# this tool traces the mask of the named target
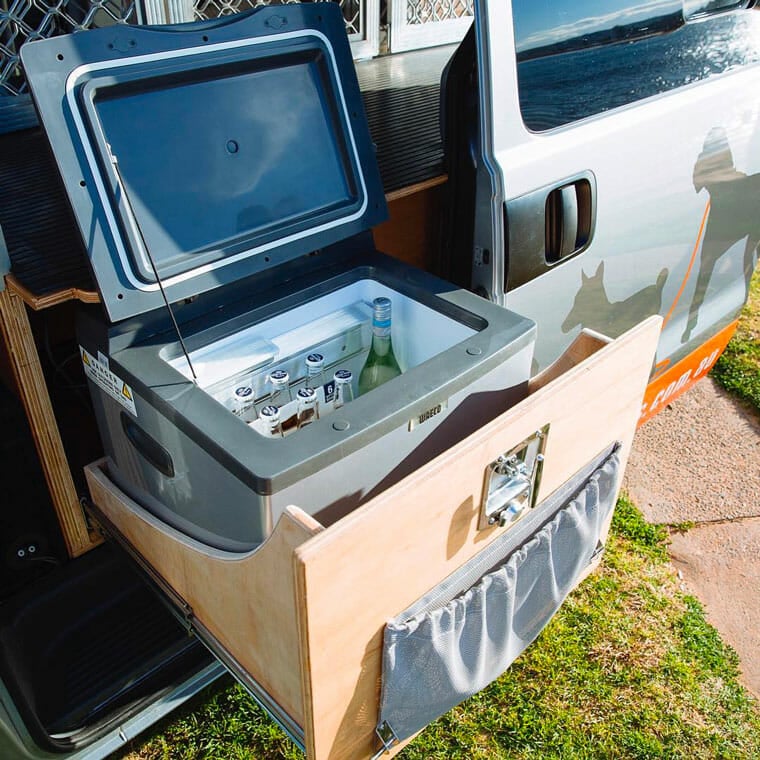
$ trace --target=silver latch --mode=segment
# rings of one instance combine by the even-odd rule
[[[479,523],[480,530],[497,525],[503,527],[514,522],[524,515],[534,506],[544,458],[544,451],[549,425],[546,425],[516,446],[500,456],[486,468],[483,498]]]

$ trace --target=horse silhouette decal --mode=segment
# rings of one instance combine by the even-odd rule
[[[722,127],[715,127],[708,134],[693,171],[693,181],[696,192],[706,189],[710,197],[710,209],[700,254],[699,270],[682,342],[688,341],[697,323],[699,314],[713,271],[719,259],[735,244],[745,238],[744,259],[745,299],[748,294],[750,282],[754,269],[754,254],[760,243],[760,173],[749,175],[737,170],[725,131]]]
[[[581,287],[576,296],[572,307],[561,327],[563,333],[568,333],[577,325],[589,327],[612,337],[616,337],[651,314],[659,313],[662,305],[662,294],[669,272],[668,268],[663,268],[659,274],[655,284],[645,287],[622,301],[610,301],[604,286],[604,261],[600,261],[595,274],[588,276],[581,269]]]

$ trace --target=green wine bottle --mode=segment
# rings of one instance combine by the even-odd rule
[[[381,297],[373,299],[372,343],[367,359],[359,377],[358,386],[360,396],[401,374],[401,370],[394,354],[391,339],[391,302],[389,298]]]

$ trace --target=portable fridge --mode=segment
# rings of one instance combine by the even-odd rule
[[[78,329],[82,358],[112,479],[124,492],[166,524],[214,549],[245,552],[263,542],[288,504],[296,504],[329,525],[486,423],[526,394],[535,328],[533,322],[375,251],[369,229],[386,217],[385,202],[341,16],[337,9],[318,4],[267,8],[216,26],[210,41],[206,24],[161,29],[118,27],[51,40],[25,48],[24,64],[89,254],[103,304],[82,309]],[[232,413],[233,393],[239,387],[251,388],[259,411],[268,401],[272,371],[287,369],[293,394],[304,382],[306,356],[315,351],[325,356],[326,378],[320,391],[320,420],[283,438],[270,438]],[[392,340],[403,374],[334,412],[331,376],[337,368],[351,369],[355,385],[371,342],[371,301],[378,296],[390,297],[393,309]]]

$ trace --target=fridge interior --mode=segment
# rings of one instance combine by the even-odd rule
[[[292,395],[304,385],[306,377],[306,356],[317,351],[324,357],[324,387],[318,392],[320,418],[332,412],[332,377],[337,369],[349,369],[353,374],[353,395],[358,396],[358,380],[371,344],[372,299],[382,296],[390,298],[392,303],[392,340],[394,353],[403,372],[418,366],[476,334],[477,330],[375,280],[365,278],[288,311],[219,338],[205,342],[202,336],[196,336],[188,353],[200,387],[229,410],[233,409],[233,395],[236,387],[252,387],[257,414],[268,402],[271,390],[270,375],[274,370],[283,369],[289,373]],[[189,379],[193,376],[187,358],[174,347],[167,347],[161,351],[162,358],[175,369]],[[256,420],[251,426],[260,432],[265,432]]]

